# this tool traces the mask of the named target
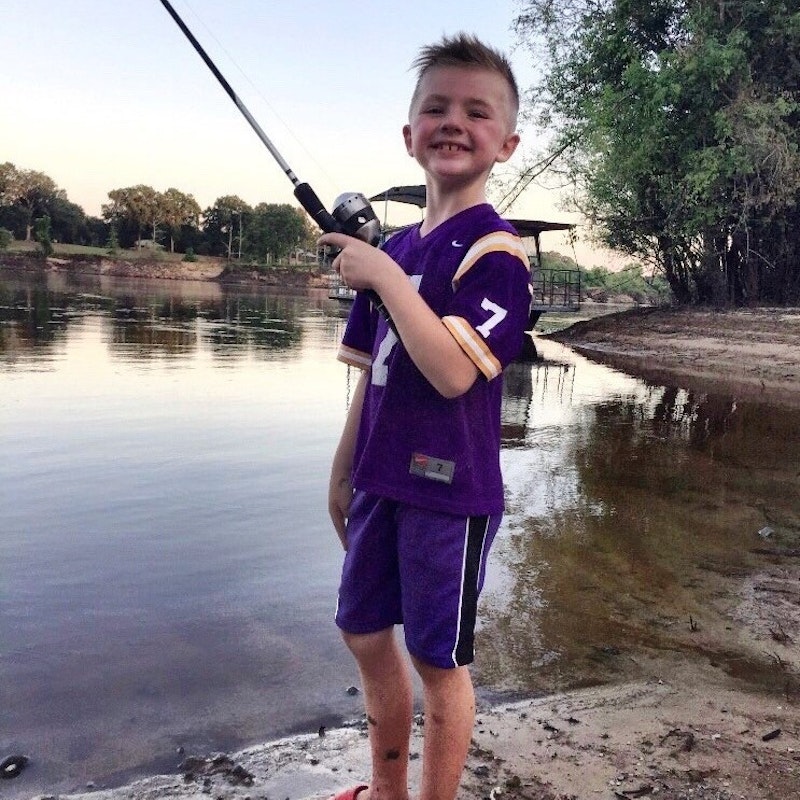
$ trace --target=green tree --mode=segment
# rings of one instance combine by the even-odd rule
[[[790,302],[800,297],[800,245],[797,234],[800,175],[800,11],[781,0],[746,0],[736,3],[707,0],[565,0],[557,5],[545,0],[525,0],[517,24],[518,35],[534,49],[545,68],[542,81],[531,94],[539,122],[552,133],[551,148],[544,158],[556,159],[574,190],[573,205],[594,223],[601,242],[656,267],[664,275],[678,301],[716,303]]]
[[[50,202],[48,208],[51,221],[51,229],[53,238],[59,242],[73,244],[89,244],[89,234],[86,214],[80,206],[69,201],[64,193],[58,193]]]
[[[45,215],[37,218],[34,222],[35,238],[39,246],[40,251],[45,257],[49,257],[53,251],[50,229],[51,221],[49,216]]]
[[[134,186],[111,190],[108,194],[110,202],[102,206],[102,214],[105,221],[117,225],[119,235],[120,229],[130,228],[136,232],[136,242],[140,241],[145,230],[149,232],[154,243],[157,241],[159,222],[163,222],[163,206],[158,192],[150,186],[140,184]]]
[[[50,202],[59,195],[59,191],[54,181],[44,173],[28,169],[19,169],[10,162],[5,162],[0,167],[0,206],[14,206],[21,210],[25,219],[25,240],[30,241],[32,237],[34,218],[47,213]]]
[[[276,204],[260,203],[255,207],[243,240],[243,253],[254,259],[267,261],[284,259],[299,245],[303,242],[306,234],[306,226],[303,212],[287,204]]]
[[[174,188],[169,188],[157,198],[160,204],[160,217],[169,232],[170,240],[170,252],[175,252],[175,234],[183,226],[189,226],[195,229],[199,227],[199,219],[201,211],[199,205],[191,194],[186,194]]]
[[[217,198],[214,205],[204,210],[202,227],[209,253],[213,255],[225,255],[230,261],[241,249],[243,232],[249,217],[253,214],[253,209],[237,195],[228,195]]]

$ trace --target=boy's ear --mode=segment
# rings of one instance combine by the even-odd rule
[[[402,131],[406,148],[409,155],[413,156],[412,143],[411,132],[411,128],[410,124],[404,124]]]
[[[495,162],[498,163],[502,163],[508,160],[514,153],[520,141],[520,137],[516,132],[508,135],[496,157]]]

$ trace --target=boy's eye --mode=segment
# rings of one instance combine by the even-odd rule
[[[423,109],[423,113],[434,114],[438,114],[442,113],[442,108],[439,106],[430,106]]]

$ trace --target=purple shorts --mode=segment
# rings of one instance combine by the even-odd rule
[[[451,668],[471,663],[474,658],[474,633],[478,596],[483,585],[488,551],[501,521],[502,515],[467,517],[421,509],[356,490],[351,506],[347,527],[348,549],[345,556],[335,621],[343,631],[355,634],[373,633],[403,623],[407,650],[415,657],[436,667]]]

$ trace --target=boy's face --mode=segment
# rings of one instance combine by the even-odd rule
[[[432,67],[423,75],[411,107],[409,124],[404,126],[403,133],[408,153],[418,161],[429,177],[446,185],[457,186],[486,179],[494,164],[508,160],[515,150],[519,140],[513,128],[515,113],[511,91],[505,79],[496,72],[481,67]]]

